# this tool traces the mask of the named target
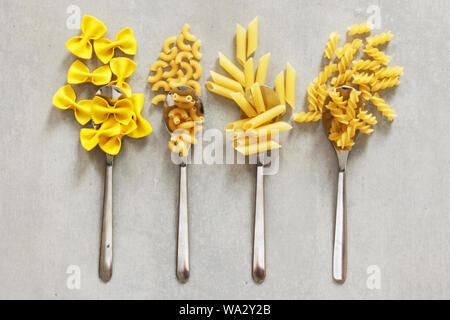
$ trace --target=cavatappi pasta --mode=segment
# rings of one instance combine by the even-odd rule
[[[258,46],[258,18],[254,18],[246,31],[242,26],[237,25],[236,38],[236,64],[219,52],[219,64],[230,76],[225,76],[211,71],[211,80],[205,84],[209,91],[234,101],[241,111],[241,120],[235,121],[227,125],[225,129],[233,141],[234,148],[244,156],[281,148],[279,144],[272,139],[279,132],[293,129],[288,123],[280,121],[280,117],[286,112],[286,103],[295,108],[295,84],[296,72],[288,62],[286,69],[286,77],[283,71],[275,79],[275,92],[280,101],[280,105],[266,105],[262,92],[266,84],[267,73],[270,57],[270,53],[263,56],[258,60],[255,74],[255,62],[252,56]]]
[[[377,117],[365,110],[365,104],[370,102],[388,119],[392,121],[397,117],[396,113],[381,97],[378,91],[400,85],[399,77],[403,74],[403,67],[387,67],[391,59],[378,47],[392,41],[393,35],[389,32],[367,37],[364,42],[361,38],[363,34],[369,34],[374,26],[367,24],[353,25],[348,29],[349,36],[354,38],[341,47],[337,48],[339,36],[336,32],[332,33],[326,46],[324,56],[329,62],[317,78],[310,83],[307,90],[308,104],[308,112],[294,114],[294,120],[300,123],[321,121],[324,111],[331,115],[331,126],[329,130],[329,138],[339,150],[351,150],[354,144],[354,140],[358,131],[370,135],[373,131],[373,127],[377,122]],[[345,96],[336,88],[344,85],[355,89]]]
[[[190,33],[190,26],[184,23],[180,35],[167,38],[164,42],[158,59],[150,66],[151,74],[148,79],[148,82],[153,84],[152,89],[156,94],[151,101],[154,106],[164,102],[167,95],[173,88],[183,85],[193,87],[200,96],[201,92],[201,86],[198,81],[202,74],[202,68],[200,62],[202,55],[200,52],[201,41],[197,39],[194,35]]]
[[[90,72],[89,68],[82,62],[78,60],[73,63],[69,69],[67,79],[68,84],[57,91],[53,98],[53,105],[61,110],[73,109],[76,120],[83,126],[91,123],[90,128],[82,128],[80,134],[81,145],[89,151],[98,146],[106,153],[110,155],[117,155],[121,148],[121,143],[124,136],[128,136],[132,138],[142,138],[152,133],[152,127],[141,115],[144,103],[144,95],[132,93],[130,86],[125,81],[134,73],[136,66],[133,60],[123,57],[114,58],[116,48],[129,55],[136,54],[137,46],[132,30],[127,28],[118,33],[115,42],[102,37],[106,32],[106,28],[102,22],[92,16],[84,16],[82,22],[82,35],[71,39],[65,44],[71,53],[83,59],[90,59],[94,50],[100,61],[106,64]],[[71,85],[76,85],[83,83],[90,83],[97,86],[112,85],[119,87],[124,93],[118,100],[108,101],[100,96],[96,96],[91,100],[77,101],[76,93]],[[152,66],[156,70],[165,66],[164,62]],[[94,41],[93,47],[90,41]]]

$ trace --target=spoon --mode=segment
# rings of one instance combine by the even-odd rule
[[[105,282],[109,282],[112,276],[113,252],[113,235],[112,233],[113,225],[113,168],[114,156],[106,154],[106,166],[104,190],[103,215],[102,220],[101,242],[100,247],[99,274],[100,279]],[[109,104],[114,105],[113,100],[119,100],[125,96],[124,92],[118,87],[110,85],[102,87],[97,91],[96,95],[105,99]]]
[[[338,185],[335,224],[333,254],[333,268],[332,273],[334,281],[338,283],[344,283],[346,279],[346,253],[347,249],[346,238],[346,196],[345,179],[348,159],[350,151],[348,150],[341,150],[332,142],[331,142],[336,152],[339,170],[338,179]],[[330,112],[331,111],[324,107],[323,114],[323,123],[327,136],[327,138],[330,131],[332,116]],[[354,88],[347,86],[343,86],[335,88],[344,98],[348,97]],[[328,96],[324,105],[328,104],[330,97]],[[358,109],[361,109],[361,104],[362,100],[360,100]]]
[[[180,167],[179,196],[178,226],[177,247],[177,252],[176,275],[178,279],[182,284],[188,281],[190,276],[190,265],[189,242],[188,210],[187,201],[188,196],[187,191],[187,157],[182,157]],[[170,134],[174,132],[170,130],[169,121],[169,112],[173,109],[177,107],[173,98],[174,93],[185,96],[189,95],[193,97],[197,107],[200,116],[204,116],[204,110],[202,102],[193,88],[186,86],[180,86],[171,90],[167,96],[164,106],[164,122]]]
[[[266,275],[266,261],[265,238],[265,223],[264,200],[264,167],[270,164],[267,160],[267,152],[258,154],[257,169],[255,209],[254,226],[253,251],[252,272],[252,276],[255,282],[260,283],[264,282]],[[261,93],[267,110],[280,105],[280,101],[276,93],[270,88],[266,86],[260,86]],[[247,98],[250,98],[250,93],[247,93]]]

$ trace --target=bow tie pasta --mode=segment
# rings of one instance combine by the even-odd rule
[[[324,57],[329,61],[317,78],[310,83],[307,91],[309,111],[294,115],[294,120],[300,123],[320,121],[325,111],[331,115],[331,125],[329,129],[329,138],[338,150],[351,150],[357,133],[360,132],[369,135],[375,130],[371,127],[377,123],[377,117],[365,110],[365,104],[370,101],[388,120],[393,121],[397,116],[395,112],[381,97],[378,91],[400,85],[399,77],[403,74],[403,67],[388,67],[391,58],[377,47],[389,43],[393,37],[391,32],[384,33],[362,39],[365,35],[371,32],[373,26],[368,24],[350,26],[348,33],[353,39],[338,49],[339,36],[336,32],[332,33],[326,46]],[[352,92],[344,96],[337,90],[342,86],[347,86],[353,88]]]
[[[248,31],[238,24],[236,34],[236,59],[243,68],[243,70],[219,52],[219,64],[231,77],[225,76],[211,71],[212,80],[206,83],[208,90],[212,92],[234,101],[241,110],[241,119],[227,125],[225,129],[233,141],[235,149],[242,154],[249,155],[281,148],[281,146],[273,140],[274,134],[293,129],[288,123],[280,121],[280,117],[286,112],[286,103],[295,108],[295,88],[296,72],[288,62],[285,75],[282,71],[275,79],[275,93],[281,104],[274,105],[265,100],[263,92],[268,88],[265,86],[268,66],[270,58],[270,53],[263,56],[258,60],[256,75],[252,56],[257,49],[258,41],[258,18],[256,18],[248,25]]]
[[[142,138],[152,133],[152,127],[141,115],[144,103],[144,96],[140,94],[133,94],[129,84],[125,82],[134,72],[136,68],[135,62],[128,58],[122,57],[114,58],[115,47],[119,49],[125,53],[131,55],[136,53],[136,42],[131,29],[127,28],[121,31],[114,42],[101,38],[106,32],[106,28],[103,23],[91,16],[84,16],[82,23],[82,36],[76,37],[68,41],[66,47],[75,55],[84,59],[90,59],[92,55],[92,45],[90,41],[94,39],[94,49],[99,59],[105,64],[91,72],[83,62],[76,60],[69,69],[67,79],[69,84],[59,89],[53,98],[53,105],[61,110],[73,109],[76,120],[83,126],[91,123],[90,128],[81,128],[80,137],[82,146],[89,151],[98,146],[106,153],[110,155],[117,155],[120,151],[123,137],[127,136],[131,138]],[[123,94],[118,100],[110,101],[100,96],[96,96],[91,100],[77,101],[76,93],[70,84],[75,84],[89,83],[97,86],[110,85],[115,86],[122,90]],[[116,78],[111,81],[113,74]]]

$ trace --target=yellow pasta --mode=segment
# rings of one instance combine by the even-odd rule
[[[175,59],[178,53],[178,51],[177,47],[174,47],[170,49],[169,53],[166,53],[162,52],[159,54],[159,58],[164,61],[169,62],[174,59]]]
[[[261,143],[253,144],[246,146],[247,145],[237,147],[236,150],[242,154],[247,156],[252,154],[261,153],[266,151],[273,150],[281,148],[281,146],[277,143],[271,140],[272,141],[266,141]]]
[[[359,25],[354,25],[350,27],[349,26],[348,32],[350,36],[372,32],[373,26],[372,24],[364,23]]]
[[[218,85],[213,82],[209,81],[206,82],[206,88],[207,86],[208,90],[212,92],[227,98],[230,99],[232,99],[232,94],[235,93],[231,90],[225,87]]]
[[[259,83],[255,83],[251,88],[251,92],[255,109],[258,113],[262,113],[266,111],[264,100],[260,89],[260,85]]]
[[[161,95],[157,95],[153,97],[152,102],[153,105],[159,105],[157,104],[161,103],[165,102],[166,98],[166,95],[164,94],[159,94]]]
[[[243,112],[249,117],[253,117],[257,116],[257,112],[255,110],[247,100],[241,92],[236,92],[231,94],[232,99],[236,102]]]
[[[198,94],[201,95],[202,91],[201,85],[200,85],[198,81],[193,80],[189,80],[186,82],[186,86],[187,85],[195,89]]]
[[[338,33],[337,32],[333,32],[330,36],[325,50],[324,57],[326,57],[328,59],[332,59],[338,43],[339,43],[340,37]]]
[[[189,32],[190,28],[190,26],[186,23],[185,23],[182,28],[182,32],[184,39],[186,39],[188,41],[194,42],[196,41],[196,37],[192,34]]]
[[[247,42],[246,35],[246,31],[241,25],[237,24],[236,31],[236,57],[241,66],[244,66],[246,61],[247,56],[246,55],[246,44],[247,46],[246,40]]]
[[[242,85],[245,85],[245,77],[243,72],[234,64],[220,52],[219,53],[219,62],[222,68],[226,71],[235,79]]]
[[[177,45],[180,50],[185,51],[191,51],[191,46],[189,44],[185,43],[185,38],[183,34],[180,34],[177,38]]]
[[[258,46],[258,17],[257,17],[249,24],[248,29],[248,35],[247,54],[247,58],[249,58],[256,50]]]
[[[164,61],[160,60],[158,60],[154,62],[151,66],[150,70],[155,72],[159,69],[161,68],[162,69],[168,67],[168,63]]]
[[[234,92],[243,92],[243,89],[240,83],[232,79],[217,73],[213,71],[210,71],[211,76],[215,84],[219,85],[228,89]]]
[[[170,91],[170,88],[168,83],[165,81],[161,80],[153,84],[152,89],[152,91],[157,91],[161,89],[162,89],[167,92],[168,91]]]
[[[170,53],[172,48],[170,47],[173,46],[176,42],[176,37],[168,37],[164,42],[163,47],[163,51],[165,54],[169,54]]]
[[[198,60],[201,60],[202,56],[202,55],[199,50],[200,50],[201,45],[201,41],[199,40],[197,40],[192,46],[192,53],[194,57]]]
[[[235,121],[228,124],[225,128],[226,131],[236,131],[240,129],[243,129],[244,124],[250,120],[248,119],[243,119],[241,120]]]
[[[275,89],[276,93],[280,100],[280,102],[283,106],[284,105],[286,104],[285,95],[285,83],[284,72],[280,72],[276,78],[275,81]]]
[[[194,57],[192,53],[187,51],[182,51],[177,54],[175,61],[178,65],[179,64],[182,62],[183,59],[189,60],[188,61]]]
[[[309,112],[294,113],[294,121],[302,123],[309,122],[316,122],[322,119],[322,112],[326,110],[331,116],[329,133],[329,138],[338,150],[351,150],[355,143],[355,137],[358,132],[369,135],[374,131],[373,126],[377,124],[376,117],[365,110],[365,104],[369,101],[387,118],[392,121],[397,117],[395,112],[381,97],[377,91],[400,85],[399,77],[403,74],[403,67],[387,67],[391,58],[382,51],[376,47],[391,41],[393,36],[390,32],[366,38],[365,48],[363,40],[357,38],[337,49],[333,49],[334,43],[330,37],[327,47],[325,57],[330,58],[335,54],[338,60],[337,67],[332,61],[308,87],[308,106]],[[349,35],[358,35],[370,32],[373,26],[366,24],[349,27]],[[354,89],[345,94],[341,94],[337,88],[343,85],[349,86]],[[369,58],[354,61],[355,57],[360,53],[361,49]]]
[[[285,91],[286,96],[285,99],[288,104],[293,108],[295,108],[295,96],[296,76],[296,72],[292,66],[288,63],[287,62],[286,73],[286,93]]]
[[[180,66],[185,72],[184,73],[184,77],[187,79],[191,79],[193,75],[193,69],[190,63],[182,62],[181,61]],[[198,74],[198,67],[197,65],[196,73],[197,73],[194,79],[199,79],[201,74]]]
[[[270,52],[259,59],[256,76],[256,80],[255,81],[259,83],[261,85],[265,84],[266,80],[267,70],[270,58]]]
[[[261,125],[269,122],[275,118],[285,113],[286,112],[286,108],[283,104],[279,106],[275,107],[268,110],[251,119],[247,122],[245,123],[243,127],[245,130],[252,129],[259,127]]]
[[[154,75],[148,77],[148,82],[151,83],[155,83],[161,80],[163,73],[163,69],[161,68],[159,68]]]
[[[170,71],[165,71],[162,75],[162,77],[168,79],[168,78],[172,78],[176,76],[178,71],[179,71],[178,66],[178,65],[173,59],[170,63],[170,67],[171,67]]]
[[[253,86],[255,79],[254,69],[254,65],[253,58],[251,58],[247,60],[244,66],[245,87],[246,90],[248,90]]]
[[[193,74],[193,76],[194,80],[198,80],[201,77],[202,73],[202,68],[201,64],[197,61],[193,60],[190,60],[190,64],[195,70]]]

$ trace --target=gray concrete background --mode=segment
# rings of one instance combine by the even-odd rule
[[[448,34],[450,1],[283,1],[283,5],[274,1],[26,1],[0,0],[0,20],[2,24],[0,58],[2,94],[0,120],[0,298],[76,299],[125,298],[163,299],[358,299],[450,298],[449,135]],[[398,111],[399,119],[391,125],[382,119],[370,139],[362,137],[351,157],[347,185],[349,260],[348,281],[342,287],[331,281],[331,252],[336,176],[335,156],[319,124],[294,125],[294,130],[282,137],[283,147],[279,174],[266,179],[267,256],[268,276],[264,285],[255,285],[250,275],[254,190],[254,167],[238,165],[193,166],[189,168],[189,197],[192,275],[189,284],[181,285],[175,279],[176,208],[178,170],[170,161],[167,146],[167,134],[161,122],[162,109],[150,106],[151,92],[146,80],[149,66],[155,59],[165,38],[178,33],[184,21],[190,23],[193,31],[203,42],[203,83],[207,80],[209,70],[218,70],[217,51],[233,56],[235,23],[246,25],[257,15],[260,19],[260,42],[256,57],[272,52],[268,78],[273,80],[288,60],[298,71],[297,111],[303,110],[307,83],[317,75],[324,46],[330,31],[344,33],[349,25],[366,21],[370,4],[381,7],[382,31],[392,30],[396,37],[388,49],[394,64],[406,67],[401,86],[388,94],[388,101]],[[52,95],[65,84],[66,72],[75,58],[66,51],[65,42],[80,32],[66,28],[67,8],[71,4],[80,6],[82,14],[95,15],[107,25],[109,38],[128,25],[138,39],[137,70],[129,81],[134,91],[146,94],[144,113],[154,127],[153,136],[137,141],[126,140],[115,167],[114,232],[115,259],[113,280],[105,286],[97,277],[98,253],[104,170],[104,157],[100,151],[85,152],[79,144],[79,127],[70,111],[65,112],[52,107]],[[205,91],[209,128],[221,128],[239,115],[233,104]],[[81,290],[70,291],[66,286],[68,265],[78,265],[81,270]],[[369,290],[366,285],[370,265],[380,266],[381,290]],[[89,98],[94,92],[88,85],[77,88],[81,98]]]

